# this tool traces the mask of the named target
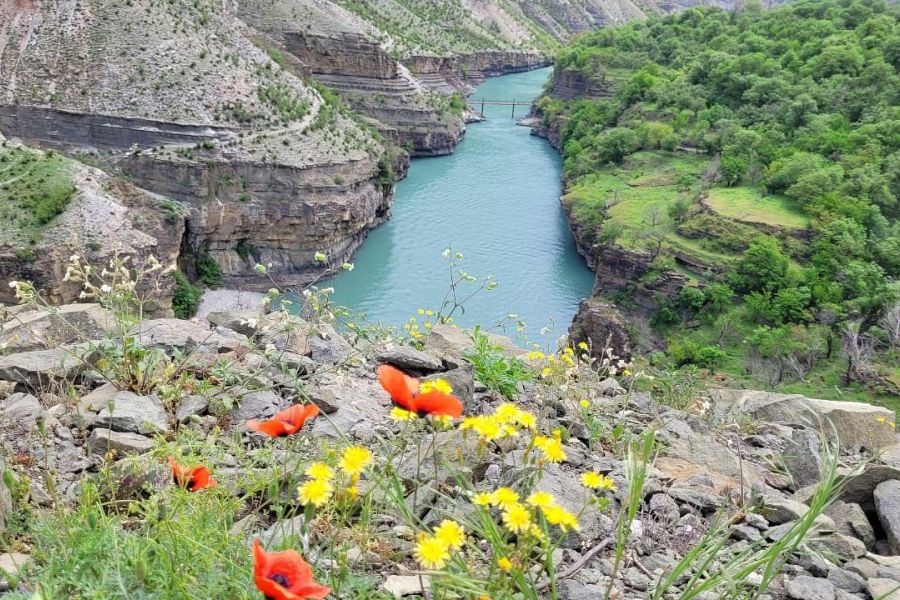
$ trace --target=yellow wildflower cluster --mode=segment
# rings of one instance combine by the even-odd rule
[[[448,381],[439,378],[437,379],[424,381],[419,385],[418,394],[424,394],[433,391],[437,391],[444,394],[449,395],[453,393],[452,387]]]
[[[615,492],[616,490],[614,482],[612,479],[602,474],[594,472],[584,472],[581,477],[581,481],[582,485],[590,489],[601,491],[608,491]]]
[[[419,341],[426,337],[417,321],[416,317],[410,317],[407,323],[403,324],[403,328],[408,335],[415,340]],[[423,327],[427,330],[431,328],[431,324],[426,322]]]
[[[896,423],[892,421],[887,420],[885,417],[880,417],[875,420],[879,423],[884,424],[885,424],[891,427],[892,428],[896,428]]]
[[[464,430],[472,430],[476,432],[484,443],[503,438],[516,436],[522,428],[532,430],[536,428],[536,418],[532,413],[520,410],[513,403],[504,403],[491,415],[481,415],[464,418],[461,427]]]
[[[442,569],[450,558],[451,552],[460,550],[465,542],[465,529],[458,523],[451,520],[443,520],[431,535],[424,533],[419,535],[414,553],[417,560],[422,567],[428,569]]]
[[[318,508],[324,506],[331,498],[334,492],[333,481],[336,472],[329,466],[324,463],[315,463],[306,469],[305,474],[309,479],[298,487],[298,497],[301,504],[306,505],[312,505]]]
[[[308,479],[297,488],[299,502],[304,506],[309,505],[319,508],[327,504],[335,494],[335,480],[338,474],[335,468],[323,462],[316,462],[307,467],[304,473]],[[373,459],[373,454],[367,448],[360,446],[346,448],[338,461],[341,477],[340,488],[344,491],[338,496],[352,499],[356,498],[358,494],[358,484],[361,473],[370,465]]]
[[[518,535],[530,535],[539,540],[544,536],[537,522],[535,511],[540,511],[548,523],[560,527],[563,531],[580,529],[576,515],[568,511],[557,503],[553,495],[542,491],[536,491],[529,495],[523,504],[520,500],[520,496],[516,491],[506,487],[502,487],[490,493],[484,492],[476,494],[472,497],[473,504],[481,506],[498,508],[501,512],[501,520],[504,527],[509,531]]]
[[[533,443],[535,447],[539,449],[542,453],[544,460],[551,463],[558,463],[566,460],[567,456],[563,448],[559,429],[551,436],[535,436]]]

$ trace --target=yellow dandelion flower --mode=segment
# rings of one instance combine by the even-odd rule
[[[585,409],[589,408],[590,407],[590,403],[588,400],[584,399],[580,401],[580,406]]]
[[[572,355],[574,354],[574,350],[570,347],[567,346],[564,350],[564,354],[567,355]]]
[[[557,432],[554,432],[554,437],[536,436],[534,440],[534,445],[543,453],[545,460],[551,463],[558,463],[564,461],[567,456],[562,446],[562,442],[556,435]]]
[[[501,557],[503,558],[498,559],[497,564],[498,568],[503,572],[508,572],[513,569],[513,565],[511,561],[505,557]]]
[[[543,352],[537,351],[530,351],[526,356],[527,359],[532,360],[541,360],[545,358],[545,354]]]
[[[508,530],[514,533],[523,533],[529,530],[532,523],[530,511],[524,505],[516,503],[511,505],[504,510],[502,517],[503,523]]]
[[[395,421],[402,422],[412,421],[418,418],[417,414],[413,412],[405,410],[399,407],[393,407],[390,412],[390,418]]]
[[[543,508],[555,505],[555,499],[552,494],[541,491],[536,491],[529,495],[526,501],[527,504],[539,508]]]
[[[504,403],[495,410],[495,418],[502,423],[510,423],[517,422],[520,411],[513,403]]]
[[[340,468],[349,475],[358,475],[364,471],[371,463],[373,459],[371,451],[364,447],[360,446],[346,448],[339,462]]]
[[[436,391],[448,395],[453,393],[452,387],[448,381],[444,379],[434,379],[436,380],[425,381],[420,384],[418,392],[422,394],[432,391]]]
[[[579,528],[576,516],[559,505],[552,505],[552,506],[541,509],[548,523],[558,526],[564,530],[571,529],[576,530]]]
[[[532,413],[525,411],[520,411],[520,412],[517,418],[517,422],[520,427],[527,429],[535,429],[537,424],[536,417]]]
[[[435,530],[434,537],[451,550],[459,550],[463,545],[465,541],[465,532],[463,527],[457,522],[450,520],[443,520]]]
[[[298,487],[298,497],[301,504],[306,505],[312,505],[316,507],[320,507],[326,504],[329,500],[333,492],[333,488],[330,482],[324,479],[312,479]]]
[[[519,494],[513,490],[507,487],[499,487],[492,495],[492,504],[501,508],[501,509],[505,509],[518,503],[520,498]]]
[[[577,344],[577,347],[582,350],[588,350],[589,348],[588,344],[586,342],[582,341]]]
[[[552,370],[550,367],[546,367],[542,369],[541,375],[543,378],[547,378],[552,374]]]
[[[359,491],[358,485],[354,484],[349,486],[345,489],[345,493],[348,499],[353,500],[358,497]]]
[[[309,466],[305,471],[305,475],[313,479],[330,480],[334,478],[335,474],[333,469],[325,463],[317,462]]]
[[[474,495],[472,499],[472,503],[479,506],[489,506],[494,504],[494,494],[485,492],[481,492]]]
[[[421,537],[418,541],[414,553],[416,559],[421,566],[427,569],[440,569],[444,567],[450,555],[448,548],[444,543],[435,537],[426,535]]]

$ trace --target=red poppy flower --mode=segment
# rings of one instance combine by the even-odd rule
[[[319,413],[319,407],[313,404],[298,404],[278,413],[271,419],[261,422],[251,420],[247,422],[247,427],[251,430],[259,432],[274,437],[281,437],[293,434],[300,430],[303,426],[306,420],[316,417]]]
[[[298,552],[292,549],[286,551],[267,553],[262,549],[258,539],[254,539],[253,551],[254,555],[254,573],[256,586],[265,596],[267,600],[318,600],[326,597],[330,592],[332,588],[319,585],[314,582],[312,568],[304,560]]]
[[[462,415],[463,409],[462,402],[454,396],[443,393],[435,388],[419,394],[420,385],[418,380],[409,376],[392,366],[385,364],[380,366],[377,370],[379,381],[384,389],[390,394],[393,401],[402,408],[420,416],[429,415],[443,415],[458,418]]]
[[[208,468],[202,465],[191,468],[178,465],[175,458],[169,455],[168,460],[172,473],[174,482],[178,485],[185,488],[190,491],[198,491],[205,488],[211,488],[217,485],[210,475]]]

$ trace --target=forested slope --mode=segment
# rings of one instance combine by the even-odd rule
[[[554,89],[540,102],[547,131],[562,148],[569,193],[564,200],[580,243],[597,263],[599,291],[619,301],[622,308],[647,315],[654,331],[632,332],[637,345],[664,342],[665,360],[677,365],[697,365],[775,387],[832,396],[848,393],[894,395],[899,390],[897,277],[900,273],[900,76],[900,29],[897,6],[882,1],[800,1],[767,11],[751,6],[738,12],[701,8],[586,34],[559,54]],[[640,265],[639,278],[626,282],[614,276],[625,261]]]

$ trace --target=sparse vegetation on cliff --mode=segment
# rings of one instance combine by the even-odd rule
[[[0,149],[0,232],[3,243],[34,243],[39,239],[40,231],[58,215],[64,211],[75,192],[69,165],[65,158],[51,151],[46,153],[13,146],[4,140]]]

